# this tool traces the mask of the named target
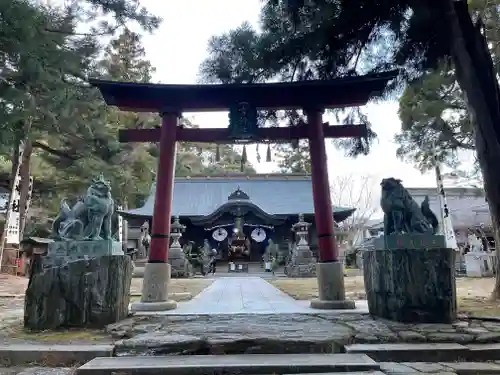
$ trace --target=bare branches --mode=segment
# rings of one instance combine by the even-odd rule
[[[354,174],[348,174],[335,177],[331,186],[332,198],[332,205],[344,208],[355,208],[356,210],[349,218],[342,222],[339,226],[343,234],[342,242],[346,245],[351,245],[357,234],[373,216],[378,209],[378,203],[377,196],[373,193],[376,188],[377,184],[376,176],[361,176]]]

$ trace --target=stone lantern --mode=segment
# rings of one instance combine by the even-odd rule
[[[176,278],[189,277],[190,273],[190,266],[188,261],[186,258],[180,243],[179,240],[182,236],[187,226],[181,224],[178,216],[175,216],[171,227],[170,235],[172,239],[168,255],[168,261],[171,266],[171,277]]]
[[[298,222],[296,223],[292,226],[292,230],[296,233],[297,237],[297,246],[309,246],[308,241],[308,235],[311,224],[305,221],[304,219],[304,215],[303,214],[299,214],[298,218]]]
[[[178,216],[174,216],[174,221],[171,225],[171,233],[170,233],[172,240],[171,248],[176,247],[182,248],[181,247],[179,240],[186,228],[186,226],[181,224]]]
[[[308,239],[309,229],[311,224],[305,221],[303,214],[298,214],[298,222],[292,226],[292,230],[296,235],[296,242],[292,249],[291,255],[287,264],[285,272],[290,277],[312,277],[316,275],[316,259],[314,258],[309,246]]]

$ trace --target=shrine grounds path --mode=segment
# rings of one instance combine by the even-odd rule
[[[214,278],[199,278],[173,280],[171,292],[180,293],[191,293],[195,298],[188,302],[182,302],[175,313],[181,313],[194,314],[199,309],[192,306],[202,306],[204,313],[210,312],[228,314],[254,311],[258,313],[277,313],[295,310],[305,313],[309,312],[308,301],[317,297],[317,282],[315,278],[293,279],[277,276],[276,278],[266,277],[266,281],[257,275],[225,277],[225,273],[220,273]],[[500,304],[489,301],[489,297],[494,285],[494,278],[457,278],[457,293],[459,300],[460,310],[467,312],[469,310],[476,315],[500,316]],[[5,322],[22,314],[24,292],[28,283],[28,278],[5,275],[0,275],[0,326]],[[361,301],[365,299],[363,277],[356,273],[348,273],[345,278],[346,296],[350,299]],[[142,278],[133,278],[131,290],[132,299],[137,298],[142,288]],[[475,305],[480,305],[483,311],[476,311]]]
[[[319,311],[309,308],[309,301],[299,301],[282,292],[260,277],[256,276],[234,277],[235,276],[218,278],[209,286],[197,296],[191,300],[186,302],[180,303],[177,309],[160,313],[163,315],[181,315],[222,314],[228,315],[239,314],[313,314]],[[367,306],[365,301],[358,301],[356,312],[360,312],[367,311]],[[150,313],[138,313],[135,315],[151,315]],[[152,315],[158,315],[157,312]]]

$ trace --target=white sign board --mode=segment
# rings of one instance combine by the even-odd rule
[[[118,241],[121,243],[123,243],[123,217],[120,215],[118,215]],[[118,206],[117,209],[117,210],[121,211],[122,210],[122,206]]]
[[[18,245],[19,243],[20,230],[19,232],[20,217],[19,212],[10,211],[9,218],[8,217],[7,224],[6,243],[9,244],[14,244]]]
[[[15,187],[12,193],[10,210],[8,210],[8,215],[6,223],[7,232],[6,233],[6,244],[14,244],[18,245],[20,241],[20,218],[19,207],[20,195],[18,187],[19,183],[19,176],[16,177],[15,183]]]

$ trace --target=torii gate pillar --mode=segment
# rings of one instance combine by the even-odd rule
[[[159,163],[157,171],[155,200],[151,232],[151,238],[148,262],[145,267],[141,301],[131,305],[132,312],[143,311],[162,311],[174,309],[178,306],[175,301],[167,299],[171,274],[171,267],[168,261],[168,253],[170,242],[172,202],[175,173],[176,145],[176,135],[180,114],[175,111],[165,111],[161,113],[162,121],[159,149],[160,147]]]
[[[318,249],[318,262],[316,268],[318,283],[319,298],[311,301],[311,307],[319,309],[355,309],[355,301],[345,300],[344,273],[343,261],[339,261],[339,252],[334,234],[333,212],[329,184],[327,159],[322,117],[323,110],[305,110],[308,119],[309,133],[309,143],[312,181]]]

